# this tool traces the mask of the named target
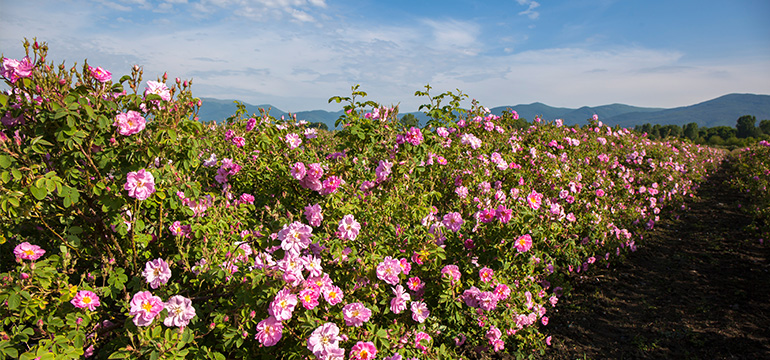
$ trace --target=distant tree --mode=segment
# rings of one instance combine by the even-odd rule
[[[730,137],[732,138],[728,138],[725,142],[725,145],[732,146],[743,146],[748,142],[748,138],[746,139],[742,139],[735,137]]]
[[[402,116],[399,122],[405,127],[409,128],[412,127],[417,127],[419,124],[419,120],[412,114],[404,114],[406,115]]]
[[[680,126],[676,125],[663,125],[660,132],[662,138],[669,137],[681,137],[682,135],[682,129]]]
[[[710,145],[723,145],[724,143],[724,139],[717,135],[714,135],[709,138],[708,143]]]
[[[727,126],[715,126],[717,127],[708,128],[708,134],[707,139],[714,135],[718,136],[722,139],[727,139],[731,137],[736,136],[737,133],[735,128]]]
[[[661,125],[659,124],[655,124],[652,128],[650,132],[649,131],[650,138],[655,139],[659,139],[663,137],[661,131]]]
[[[312,128],[316,128],[328,131],[328,127],[325,123],[319,122],[310,122],[307,126],[307,127]]]
[[[695,141],[700,137],[698,124],[694,122],[692,122],[685,125],[683,131],[683,136],[693,141]]]
[[[770,120],[763,120],[759,123],[759,127],[763,134],[764,133],[766,135],[770,135]]]
[[[752,137],[757,135],[757,129],[755,126],[756,120],[755,116],[749,115],[744,115],[739,118],[736,125],[737,135],[738,138],[745,138]]]

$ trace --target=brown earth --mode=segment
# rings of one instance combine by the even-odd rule
[[[659,222],[654,232],[639,243],[638,251],[628,255],[625,261],[608,269],[596,270],[577,280],[571,294],[561,299],[546,330],[555,340],[542,359],[770,359],[770,238],[760,245],[757,237],[742,230],[752,220],[739,211],[738,205],[748,201],[725,183],[728,176],[724,171],[714,175],[700,187],[696,197],[688,201],[686,209]]]

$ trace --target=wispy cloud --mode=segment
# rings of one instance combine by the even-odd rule
[[[538,2],[530,0],[517,0],[518,4],[520,5],[524,5],[528,7],[527,9],[518,13],[520,15],[525,15],[534,20],[539,18],[539,12],[534,10],[540,6]]]
[[[67,60],[68,64],[88,58],[90,64],[104,66],[116,75],[128,73],[134,64],[143,65],[146,81],[166,73],[172,77],[193,78],[193,94],[202,97],[233,98],[256,104],[270,103],[286,111],[320,109],[339,110],[339,104],[327,105],[328,97],[348,94],[351,86],[360,83],[371,99],[387,104],[400,102],[403,111],[411,111],[426,100],[411,96],[428,82],[438,91],[461,89],[489,107],[539,101],[558,106],[598,105],[615,102],[658,107],[679,106],[704,100],[730,92],[769,93],[767,56],[734,60],[694,61],[691,53],[676,48],[612,43],[612,37],[590,42],[584,35],[565,38],[560,25],[548,29],[561,35],[559,44],[544,42],[543,30],[529,31],[525,27],[538,17],[539,3],[529,0],[506,1],[509,14],[525,10],[511,22],[490,21],[491,17],[391,13],[378,17],[361,3],[354,11],[349,4],[319,0],[214,0],[118,1],[94,3],[83,0],[27,2],[0,0],[0,50],[5,56],[21,58],[21,39],[34,36],[50,44],[50,61]]]

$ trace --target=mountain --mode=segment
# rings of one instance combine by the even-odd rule
[[[667,109],[661,108],[638,107],[622,104],[614,104],[591,107],[570,108],[554,107],[541,103],[524,104],[497,107],[490,109],[492,113],[498,115],[509,109],[515,110],[521,118],[532,121],[537,115],[546,120],[562,119],[566,125],[582,125],[596,113],[602,122],[611,126],[632,127],[646,123],[663,125],[667,124],[684,125],[693,121],[701,127],[730,126],[734,127],[738,118],[744,115],[753,115],[759,120],[770,119],[770,95],[742,94],[729,94],[717,98],[693,105]],[[211,98],[202,98],[203,104],[199,112],[199,118],[204,121],[213,120],[220,122],[234,114],[237,108],[232,100],[223,100]],[[297,119],[326,124],[329,129],[334,129],[334,123],[343,114],[342,110],[334,112],[321,110],[295,112]],[[259,108],[270,109],[270,114],[276,118],[289,114],[268,104],[260,105],[245,104],[248,114],[259,114]],[[420,112],[412,112],[419,120],[424,125],[428,120],[426,115]],[[407,114],[402,112],[400,116]]]
[[[734,127],[738,118],[744,115],[753,115],[759,120],[770,119],[770,95],[740,94],[729,94],[694,105],[644,113],[638,112],[631,112],[616,115],[606,119],[605,123],[627,127],[648,123],[653,124],[668,124],[683,125],[694,122],[703,127],[727,126]]]
[[[226,100],[211,98],[200,98],[202,102],[198,115],[200,121],[209,121],[222,122],[227,118],[234,115],[237,111],[237,107],[234,100]],[[267,109],[272,107],[269,114],[277,118],[286,113],[267,104],[259,105],[254,105],[243,103],[246,108],[246,114],[250,115],[255,114],[260,115],[259,108]]]
[[[608,119],[615,116],[631,112],[647,113],[665,110],[661,108],[650,108],[638,107],[622,104],[615,104],[592,107],[585,106],[577,109],[552,107],[538,102],[532,104],[501,107],[490,109],[494,114],[500,114],[510,108],[518,113],[520,117],[531,121],[537,116],[545,120],[562,119],[566,125],[583,124],[595,114],[601,119]]]

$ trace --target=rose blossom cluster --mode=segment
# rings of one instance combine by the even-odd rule
[[[130,303],[130,307],[129,316],[134,316],[133,321],[136,326],[149,326],[162,310],[166,309],[169,313],[163,323],[169,327],[186,327],[191,319],[196,316],[196,312],[191,300],[183,296],[179,295],[172,296],[167,302],[163,302],[161,298],[153,295],[150,291],[140,291],[134,295]],[[142,274],[152,289],[157,289],[161,285],[167,283],[171,276],[171,271],[169,265],[165,260],[159,258],[145,263],[145,269]]]
[[[313,163],[306,166],[303,162],[298,162],[291,166],[290,172],[292,177],[299,181],[301,186],[307,189],[318,192],[322,195],[328,195],[337,191],[339,187],[344,183],[342,179],[337,176],[328,176],[322,183],[321,179],[324,174],[324,170],[319,163]]]

